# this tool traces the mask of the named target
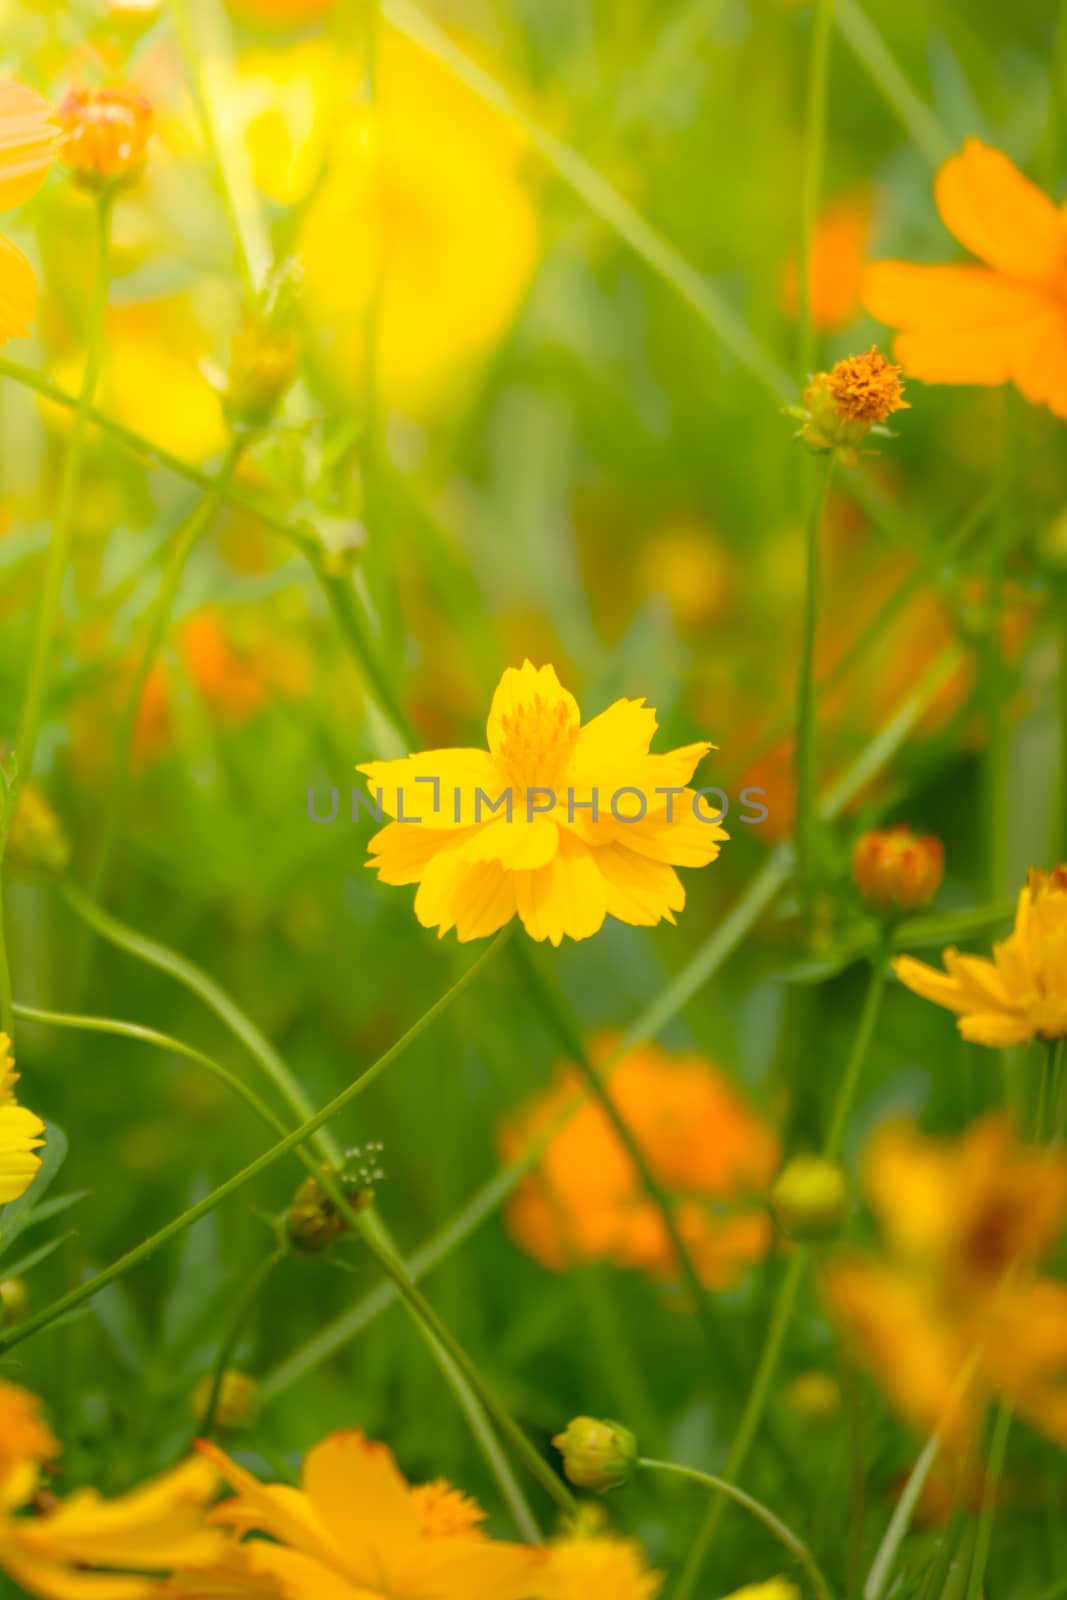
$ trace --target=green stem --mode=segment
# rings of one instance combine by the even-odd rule
[[[914,1511],[941,1446],[940,1434],[935,1432],[928,1441],[916,1463],[895,1508],[870,1570],[863,1592],[863,1600],[880,1600],[885,1590],[897,1552],[909,1528]]]
[[[1056,631],[1057,669],[1056,696],[1058,735],[1058,766],[1053,815],[1050,861],[1050,865],[1067,861],[1067,582],[1058,597],[1058,614]]]
[[[717,1498],[722,1496],[735,1502],[768,1528],[803,1568],[818,1600],[831,1600],[831,1591],[810,1550],[793,1530],[765,1505],[723,1479],[690,1467],[642,1457],[637,1464],[642,1470],[659,1472],[692,1481],[712,1490]]]
[[[0,870],[0,1032],[11,1038],[13,1034],[14,1020],[13,997],[7,948],[2,870]],[[0,857],[0,869],[2,869],[2,857]]]
[[[213,1372],[211,1385],[203,1416],[199,1424],[199,1432],[205,1438],[210,1438],[215,1430],[217,1412],[227,1371],[257,1298],[277,1265],[284,1259],[284,1251],[275,1251],[265,1259],[246,1281],[239,1295],[228,1334],[220,1348]]]
[[[796,776],[796,816],[795,839],[797,879],[807,934],[811,935],[816,872],[817,818],[816,804],[818,719],[814,683],[814,667],[819,599],[821,530],[836,458],[831,453],[822,466],[807,523],[805,591],[800,661],[797,684],[795,772]]]
[[[982,1600],[985,1574],[991,1547],[997,1496],[1002,1475],[1013,1416],[1011,1404],[1005,1402],[999,1407],[994,1427],[984,1481],[982,1500],[977,1527],[974,1553],[965,1600]]]
[[[883,941],[873,961],[869,983],[859,1024],[846,1067],[841,1079],[822,1153],[829,1160],[835,1160],[838,1156],[849,1116],[879,1016],[888,976],[888,960],[889,938],[883,935]]]
[[[131,784],[134,747],[137,725],[145,689],[166,637],[185,568],[195,546],[212,525],[247,443],[243,437],[233,438],[212,488],[172,541],[160,585],[146,623],[143,646],[118,725],[109,791],[109,802],[101,841],[90,879],[89,895],[96,899],[107,886],[116,846],[125,818]]]
[[[811,273],[812,260],[823,182],[827,136],[827,114],[830,60],[833,35],[835,0],[816,0],[809,66],[804,166],[801,190],[801,252],[799,266],[800,294],[800,367],[802,380],[813,370],[815,351],[815,333]]]
[[[96,279],[90,308],[85,367],[61,481],[57,508],[31,650],[28,685],[16,736],[17,770],[8,803],[13,814],[21,786],[32,771],[48,687],[63,581],[68,567],[84,463],[89,415],[99,380],[103,351],[103,338],[110,281],[110,237],[113,191],[104,191],[96,202]]]
[[[771,1393],[785,1339],[807,1265],[807,1251],[799,1247],[789,1262],[781,1283],[755,1378],[748,1395],[740,1424],[727,1457],[720,1483],[732,1486],[745,1465]],[[694,1541],[678,1587],[676,1600],[688,1600],[695,1590],[722,1516],[726,1500],[723,1492],[716,1492]]]
[[[578,1069],[590,1093],[599,1104],[631,1162],[645,1192],[659,1214],[683,1282],[714,1364],[728,1363],[736,1379],[738,1372],[733,1355],[713,1310],[709,1294],[701,1282],[692,1257],[679,1229],[672,1201],[656,1177],[637,1138],[584,1047],[579,1028],[558,991],[543,976],[524,941],[512,946],[513,956],[523,982],[555,1034],[563,1050]]]
[[[102,1271],[10,1330],[0,1330],[0,1351],[6,1350],[44,1329],[61,1316],[94,1298],[99,1291],[126,1273],[275,1164],[279,1159],[308,1141],[312,1135],[363,1093],[468,989],[499,950],[502,940],[500,935],[462,975],[390,1048],[324,1107],[217,1188]]]

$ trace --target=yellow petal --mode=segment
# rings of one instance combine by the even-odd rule
[[[26,1191],[41,1166],[40,1158],[34,1153],[43,1143],[44,1124],[36,1115],[26,1108],[12,1104],[0,1105],[0,1204],[7,1203],[17,1198]]]
[[[146,1571],[160,1571],[174,1566],[203,1564],[219,1556],[224,1546],[224,1536],[205,1526],[206,1509],[217,1491],[218,1477],[205,1460],[192,1459],[145,1485],[109,1501],[92,1490],[77,1491],[48,1516],[29,1523],[20,1532],[26,1547],[50,1559]]]
[[[598,854],[563,831],[560,835],[560,849],[552,862],[536,871],[515,874],[516,907],[527,933],[537,941],[548,940],[557,947],[565,936],[579,941],[600,930],[608,909],[607,884],[597,864]]]
[[[26,201],[43,183],[53,162],[62,132],[52,118],[52,109],[48,102],[28,87],[14,80],[1,80],[0,85],[0,210],[10,209]]]
[[[527,719],[551,719],[556,725],[577,731],[580,717],[577,701],[560,683],[554,667],[549,664],[536,669],[527,658],[520,669],[510,668],[506,669],[494,694],[487,723],[487,738],[490,751],[502,760],[510,746],[510,729]]]
[[[0,234],[0,345],[13,338],[26,336],[30,331],[38,299],[38,285],[33,269],[23,252],[10,240]]]
[[[909,956],[901,956],[892,961],[892,969],[901,982],[915,993],[937,1004],[957,1012],[966,1011],[968,1002],[964,999],[958,981]]]
[[[508,787],[508,780],[488,752],[472,748],[451,748],[425,752],[392,761],[366,763],[356,768],[367,778],[371,802],[376,804],[380,791],[383,813],[410,827],[428,827],[441,830],[467,827],[479,821],[492,821],[491,807]]]
[[[991,266],[1013,278],[1056,285],[1062,273],[1067,239],[1067,224],[1053,201],[1020,173],[1008,156],[976,139],[968,139],[961,153],[944,164],[935,182],[935,199],[945,225],[967,248]]]
[[[608,914],[627,924],[638,926],[654,926],[662,920],[674,921],[673,913],[682,909],[685,903],[685,890],[672,867],[629,850],[623,845],[615,844],[596,849],[596,863],[606,885]]]
[[[359,1430],[337,1431],[308,1453],[303,1470],[303,1485],[318,1517],[344,1554],[346,1569],[369,1588],[377,1587],[375,1580],[385,1574],[394,1575],[402,1559],[422,1534],[417,1509],[390,1450],[382,1444],[369,1442]]]

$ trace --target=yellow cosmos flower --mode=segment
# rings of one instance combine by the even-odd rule
[[[517,915],[532,938],[559,944],[563,938],[582,939],[597,933],[607,916],[645,927],[673,917],[686,900],[675,866],[703,866],[714,860],[726,835],[716,819],[717,805],[687,786],[710,744],[698,743],[663,754],[649,753],[657,716],[643,701],[620,700],[582,727],[577,700],[562,687],[552,666],[536,668],[527,660],[521,669],[506,669],[492,701],[487,728],[488,751],[456,747],[359,767],[385,814],[395,819],[370,840],[371,861],[383,883],[419,885],[414,908],[421,924],[444,933],[454,927],[461,942],[491,935]]]
[[[0,1205],[14,1200],[26,1191],[41,1166],[40,1158],[34,1153],[43,1145],[44,1124],[35,1114],[17,1103],[14,1086],[18,1079],[10,1052],[10,1038],[0,1032]]]
[[[1067,1285],[1036,1276],[1037,1264],[1061,1236],[1067,1217],[1067,1156],[1020,1146],[1005,1115],[993,1112],[955,1140],[930,1140],[906,1124],[889,1126],[876,1136],[866,1156],[864,1182],[888,1249],[887,1260],[840,1257],[824,1272],[823,1285],[834,1315],[901,1415],[925,1431],[940,1430],[951,1450],[961,1459],[978,1437],[983,1402],[989,1396],[1008,1399],[1018,1413],[1059,1443],[1067,1443]]]
[[[265,1533],[273,1542],[257,1540],[241,1545],[219,1576],[219,1587],[205,1592],[253,1597],[271,1593],[271,1582],[278,1583],[288,1600],[445,1600],[531,1600],[530,1576],[538,1553],[489,1539],[480,1531],[481,1509],[443,1482],[412,1488],[402,1477],[387,1446],[370,1442],[359,1431],[338,1432],[309,1452],[304,1464],[301,1489],[262,1484],[208,1442],[199,1447],[236,1490],[236,1497],[219,1508],[215,1516],[241,1533]],[[194,1585],[184,1590],[179,1579],[178,1592],[205,1593]]]
[[[597,1531],[595,1522],[587,1528],[580,1522],[571,1536],[554,1542],[548,1548],[544,1564],[529,1590],[530,1600],[586,1600],[595,1595],[612,1600],[655,1600],[662,1588],[662,1576],[648,1569],[641,1547],[635,1542]]]
[[[375,374],[388,406],[418,417],[455,398],[458,382],[490,354],[515,317],[537,264],[540,233],[537,215],[520,167],[526,150],[522,138],[427,54],[390,29],[381,44],[374,106],[356,104],[350,92],[362,66],[321,41],[303,42],[286,51],[252,51],[239,64],[238,94],[253,171],[262,190],[289,205],[308,200],[298,240],[308,325],[316,329],[320,356],[340,386],[358,396],[367,378],[369,311],[376,304]],[[358,250],[343,247],[350,238],[360,241]]]
[[[0,1384],[0,1569],[24,1592],[51,1600],[147,1600],[160,1592],[158,1575],[175,1566],[198,1566],[217,1561],[225,1550],[225,1538],[205,1525],[205,1513],[218,1490],[218,1478],[205,1461],[192,1460],[123,1496],[106,1501],[93,1489],[80,1490],[37,1515],[19,1516],[13,1512],[27,1504],[36,1489],[39,1463],[57,1453],[60,1446],[40,1417],[37,1398],[16,1386]]]
[[[1055,1040],[1067,1037],[1067,866],[1059,866],[1049,873],[1033,870],[1020,894],[1013,933],[995,947],[992,961],[948,948],[943,952],[944,973],[905,955],[892,963],[899,979],[917,994],[956,1013],[960,1034],[967,1040],[995,1048],[1030,1043],[1036,1038]]]
[[[3,79],[0,83],[0,211],[12,209],[31,197],[44,181],[53,162],[61,136],[49,103],[22,83]],[[0,345],[28,333],[36,307],[38,290],[34,272],[23,252],[9,240],[0,235]]]

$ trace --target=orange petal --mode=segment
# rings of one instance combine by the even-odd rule
[[[7,210],[24,202],[41,186],[51,166],[62,132],[52,118],[52,107],[40,95],[17,81],[4,79],[0,84],[0,210]]]
[[[871,264],[864,276],[863,303],[870,314],[891,326],[904,329],[934,325],[940,332],[942,325],[984,330],[1027,322],[1050,313],[1053,303],[1047,294],[1031,285],[1016,282],[983,268],[971,266],[917,265],[891,260]]]
[[[1067,265],[1067,223],[1051,199],[1024,177],[1005,154],[974,139],[967,141],[960,155],[944,163],[935,183],[935,197],[941,217],[951,232],[980,259],[1010,276],[1036,283],[1056,284]]]
[[[31,265],[21,250],[4,236],[0,235],[0,345],[15,337],[23,337],[29,333],[38,300],[38,284]]]

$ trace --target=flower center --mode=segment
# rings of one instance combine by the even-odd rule
[[[502,716],[499,725],[497,755],[506,765],[515,784],[521,790],[536,787],[553,788],[562,777],[579,731],[579,719],[574,709],[563,700],[547,705],[538,693],[531,701]]]

